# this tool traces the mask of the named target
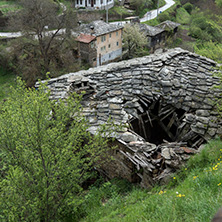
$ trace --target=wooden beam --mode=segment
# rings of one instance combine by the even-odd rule
[[[162,128],[167,134],[171,140],[174,140],[174,136],[173,135],[161,121],[158,121],[159,124]]]

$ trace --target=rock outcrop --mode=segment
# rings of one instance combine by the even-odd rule
[[[217,64],[211,60],[193,53],[177,48],[160,54],[156,54],[117,63],[113,63],[103,66],[65,75],[48,81],[48,86],[51,91],[51,98],[56,100],[65,98],[72,92],[85,92],[82,103],[84,115],[88,118],[91,125],[90,132],[95,133],[100,124],[107,122],[108,118],[112,118],[117,124],[123,123],[125,126],[123,132],[117,132],[113,135],[116,139],[116,144],[118,144],[118,149],[112,151],[116,160],[109,161],[103,168],[104,173],[110,177],[118,176],[126,178],[132,182],[139,182],[143,187],[147,187],[158,181],[165,181],[173,171],[178,168],[189,158],[191,154],[196,153],[201,144],[221,133],[222,129],[214,109],[215,103],[220,96],[221,90],[212,87],[219,84],[219,79],[214,75]]]

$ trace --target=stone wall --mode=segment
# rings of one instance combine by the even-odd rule
[[[217,114],[214,110],[214,105],[213,101],[220,97],[220,91],[211,87],[220,83],[218,78],[213,75],[217,64],[211,60],[178,48],[162,53],[143,57],[117,63],[113,63],[103,66],[65,75],[54,79],[49,80],[48,85],[51,90],[51,99],[57,99],[64,98],[68,96],[70,92],[74,91],[78,92],[82,90],[87,91],[83,101],[84,115],[88,118],[91,125],[89,129],[90,133],[95,133],[101,123],[106,123],[110,116],[117,124],[124,123],[126,127],[120,132],[115,132],[113,136],[115,137],[119,147],[113,154],[117,159],[111,161],[102,168],[110,177],[119,176],[126,178],[132,182],[138,182],[144,187],[148,187],[157,181],[164,181],[178,168],[188,159],[191,154],[196,153],[201,144],[214,137],[218,134],[222,134],[222,128],[217,118]]]

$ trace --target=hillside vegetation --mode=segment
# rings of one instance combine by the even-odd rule
[[[74,97],[77,106],[73,106],[73,98],[69,98],[68,103],[55,103],[49,100],[44,87],[42,90],[26,89],[24,85],[16,90],[11,90],[9,86],[15,86],[15,76],[11,70],[19,70],[15,65],[19,58],[24,62],[20,67],[25,67],[29,62],[32,66],[39,64],[39,60],[28,56],[28,48],[32,47],[35,57],[39,52],[38,47],[33,47],[36,42],[24,40],[27,52],[23,53],[24,47],[20,47],[21,41],[17,41],[19,51],[17,58],[13,53],[7,58],[8,46],[4,45],[0,54],[0,87],[1,129],[0,176],[0,221],[46,221],[50,221],[95,222],[149,222],[209,222],[222,204],[222,141],[218,138],[209,142],[199,154],[194,156],[174,175],[170,178],[166,185],[158,184],[150,190],[143,189],[124,180],[118,179],[107,181],[101,178],[97,179],[93,185],[84,187],[85,180],[89,178],[99,178],[94,173],[93,164],[101,148],[106,148],[106,142],[99,136],[94,138],[89,136],[86,130],[88,125],[79,115],[82,111],[78,100]],[[168,19],[181,23],[181,29],[177,41],[168,41],[169,46],[181,46],[222,63],[222,18],[220,12],[220,0],[216,0],[217,6],[213,0],[203,1],[177,1],[176,5],[165,12],[161,13],[157,19],[148,22],[148,24],[155,25]],[[52,69],[58,72],[58,61],[61,61],[60,71],[66,72],[62,62],[67,60],[67,48],[71,49],[71,40],[62,49],[61,57],[56,57]],[[216,14],[204,8],[203,2],[209,2],[209,9],[214,8],[218,9]],[[13,5],[16,1],[0,1],[0,7],[7,2]],[[6,98],[10,91],[14,91],[13,97]],[[70,124],[70,118],[76,119],[74,123]],[[82,144],[87,141],[86,150]],[[12,158],[15,153],[20,158]],[[43,160],[44,155],[46,159],[46,166]],[[71,111],[77,112],[70,116]],[[39,69],[35,72],[39,75]],[[14,147],[10,151],[9,147]]]
[[[170,222],[175,221],[180,222],[184,221],[191,222],[209,222],[222,204],[222,198],[221,194],[222,188],[222,142],[218,139],[211,142],[197,155],[190,159],[186,166],[182,168],[180,172],[172,177],[168,185],[155,187],[151,190],[144,190],[129,184],[124,181],[118,180],[114,180],[103,184],[98,188],[94,186],[88,191],[84,197],[84,203],[79,208],[78,212],[81,215],[88,215],[80,221],[89,222],[101,221],[130,222],[141,221],[160,222]]]
[[[169,9],[161,13],[156,19],[146,22],[148,24],[152,25],[156,25],[166,20],[171,20],[180,23],[181,25],[179,29],[178,38],[175,42],[168,40],[167,47],[174,47],[178,46],[187,50],[189,50],[212,59],[220,63],[222,62],[222,23],[222,9],[220,4],[211,0],[199,1],[195,1],[177,0],[175,5]]]

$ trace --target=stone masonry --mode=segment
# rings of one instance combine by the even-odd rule
[[[117,124],[125,124],[121,132],[115,132],[112,136],[116,138],[117,149],[110,152],[116,159],[109,161],[100,169],[110,178],[117,176],[125,178],[132,182],[140,183],[141,186],[148,187],[157,181],[166,181],[174,171],[178,168],[189,158],[191,154],[196,153],[201,145],[208,140],[222,133],[222,127],[220,122],[214,109],[214,103],[220,96],[220,90],[212,87],[219,84],[219,79],[214,75],[217,64],[211,60],[193,53],[177,48],[165,52],[148,56],[106,65],[74,73],[70,73],[48,81],[48,86],[51,91],[51,98],[56,100],[66,98],[72,91],[79,92],[84,91],[83,103],[83,113],[88,119],[91,125],[88,131],[95,133],[100,125],[107,122],[108,118],[112,118]]]

